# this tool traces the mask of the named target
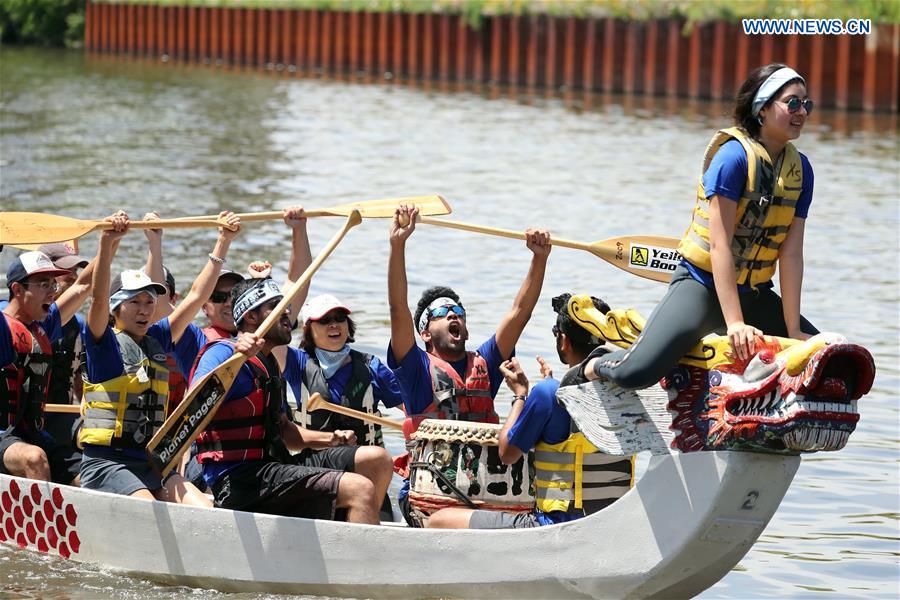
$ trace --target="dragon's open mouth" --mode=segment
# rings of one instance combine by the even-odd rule
[[[796,374],[792,375],[772,355],[748,366],[745,375],[753,371],[758,378],[749,381],[722,373],[710,372],[710,417],[719,416],[719,425],[710,428],[718,434],[730,432],[735,439],[758,440],[761,432],[767,446],[780,438],[786,450],[808,452],[822,450],[839,450],[846,444],[858,421],[857,399],[868,392],[874,378],[874,364],[867,350],[853,344],[840,343],[829,345],[814,353]]]

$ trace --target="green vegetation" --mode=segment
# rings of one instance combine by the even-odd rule
[[[152,3],[162,5],[187,5],[200,6],[350,10],[373,12],[387,11],[453,13],[465,15],[470,23],[477,25],[483,16],[502,14],[542,14],[588,16],[610,16],[639,20],[658,18],[681,17],[690,22],[721,20],[733,21],[749,17],[778,18],[869,18],[875,23],[900,23],[900,1],[896,0],[97,0],[108,2]]]
[[[14,43],[35,44],[49,46],[76,46],[81,45],[84,35],[85,0],[0,0],[0,43]]]
[[[900,0],[95,0],[95,2],[150,4],[173,6],[199,6],[352,10],[372,12],[426,12],[463,14],[471,26],[479,27],[484,16],[503,14],[544,14],[604,17],[609,16],[637,20],[676,17],[684,18],[688,24],[718,20],[735,22],[742,18],[810,18],[871,19],[873,23],[900,23]],[[27,43],[47,45],[79,45],[83,37],[85,0],[0,0],[0,41],[7,43]]]

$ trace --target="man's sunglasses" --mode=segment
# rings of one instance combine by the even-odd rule
[[[790,114],[798,113],[802,105],[808,115],[812,113],[814,107],[814,103],[811,99],[802,100],[797,97],[793,97],[785,103]]]
[[[336,311],[336,312],[326,315],[318,320],[314,321],[324,326],[329,325],[333,323],[343,323],[347,321],[348,317],[347,313],[340,311]]]
[[[429,318],[439,318],[447,316],[451,311],[462,319],[465,319],[466,315],[465,309],[461,306],[457,305],[446,305],[429,310]]]
[[[231,296],[231,292],[219,291],[214,291],[210,296],[209,301],[216,304],[223,303],[228,300]]]

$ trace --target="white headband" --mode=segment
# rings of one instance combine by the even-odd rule
[[[431,310],[437,308],[445,306],[459,306],[459,303],[448,297],[440,297],[431,302],[427,308],[421,314],[418,325],[418,331],[420,332],[424,331],[427,327],[428,322],[430,318],[430,314]]]
[[[777,91],[786,83],[794,79],[800,79],[805,84],[805,80],[795,71],[788,67],[784,67],[772,73],[760,87],[755,96],[752,105],[752,115],[757,117],[760,111]]]
[[[280,289],[276,283],[270,279],[264,279],[255,285],[245,290],[233,304],[233,316],[236,325],[239,324],[244,315],[248,312],[257,308],[272,299],[284,297]]]

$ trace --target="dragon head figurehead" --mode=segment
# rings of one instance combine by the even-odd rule
[[[710,358],[687,357],[660,383],[670,394],[669,410],[675,412],[672,426],[681,432],[674,439],[676,446],[683,451],[707,449],[744,449],[781,453],[809,452],[842,449],[859,420],[856,401],[871,389],[875,370],[873,358],[867,350],[836,334],[824,333],[802,341],[767,336],[749,361],[740,361],[732,354],[728,339],[720,336],[704,338],[703,353]]]
[[[660,383],[668,393],[669,401],[667,407],[672,415],[672,428],[676,433],[673,444],[682,451],[738,449],[787,454],[842,449],[858,423],[857,400],[871,390],[875,371],[874,361],[869,351],[834,333],[821,333],[805,341],[767,336],[757,343],[755,355],[748,360],[740,360],[733,353],[727,336],[708,335],[678,363]],[[618,346],[628,347],[638,336],[646,323],[635,310],[612,310],[603,315],[593,310],[587,296],[572,296],[569,308],[570,314],[596,335]]]

